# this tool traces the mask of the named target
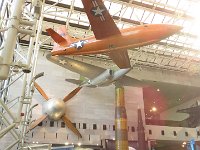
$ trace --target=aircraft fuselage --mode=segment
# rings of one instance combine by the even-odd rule
[[[126,68],[124,69],[120,69],[116,71],[109,69],[106,70],[98,76],[93,79],[89,80],[84,84],[82,86],[92,87],[107,86],[113,83],[117,80],[122,77],[129,72],[132,68]]]
[[[95,37],[86,38],[82,40],[75,41],[75,42],[70,44],[70,46],[66,47],[59,48],[63,50],[53,51],[52,50],[52,55],[76,55],[95,54],[108,53],[114,51],[122,50],[126,50],[130,48],[135,48],[155,43],[161,40],[166,38],[180,30],[181,27],[175,25],[159,24],[149,24],[151,25],[146,25],[136,26],[129,28],[121,30],[121,34],[116,35],[101,39],[102,40],[96,40]]]

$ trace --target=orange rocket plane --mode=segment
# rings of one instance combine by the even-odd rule
[[[52,37],[56,44],[52,51],[52,55],[80,55],[97,54],[101,54],[103,53],[109,56],[116,64],[120,68],[127,68],[131,67],[127,49],[140,47],[155,43],[172,35],[176,33],[182,29],[182,27],[176,25],[162,24],[148,24],[130,27],[130,28],[119,30],[102,1],[103,0],[82,0],[83,5],[88,18],[91,25],[91,28],[94,33],[94,37],[87,38],[79,40],[71,38],[67,33],[65,28],[61,27],[56,33],[52,28],[47,29],[48,34]]]

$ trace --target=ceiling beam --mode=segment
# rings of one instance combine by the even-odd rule
[[[120,0],[120,1],[133,4],[144,8],[148,8],[149,9],[158,11],[164,13],[162,12],[175,16],[177,15],[177,12],[172,10],[167,10],[169,9],[159,7],[155,5],[152,5],[145,3],[132,0],[133,1],[127,0]],[[184,15],[182,17],[185,19],[195,19],[193,17],[186,14],[182,14]],[[167,5],[166,6],[167,8]]]
[[[146,8],[153,9],[154,9],[154,7],[161,11],[162,9],[162,12],[168,12],[168,14],[174,15],[177,13],[174,11],[168,10],[163,8],[157,7],[156,7],[153,5],[145,4],[141,2],[133,1],[132,0],[132,4],[137,4],[139,6],[143,6],[143,4]],[[142,22],[135,20],[125,18],[117,16],[111,16],[116,20],[120,20],[126,23],[134,24],[135,25],[147,24],[149,23]],[[56,20],[49,18],[45,18],[47,22],[49,20],[51,22],[65,25],[66,23],[66,22],[58,20]],[[85,26],[77,24],[71,23],[69,24],[73,27],[79,27],[83,29],[87,29],[88,31],[89,27],[90,26]],[[70,5],[65,4],[61,3],[58,3],[54,6],[56,6],[64,8],[70,9]],[[191,37],[193,38],[197,38],[197,36],[189,33],[181,33],[182,35]],[[83,8],[75,7],[74,6],[74,10],[77,11],[81,12],[85,12]],[[45,3],[51,5],[55,4],[55,2],[48,0],[46,0]],[[185,14],[184,16],[184,20],[186,18],[192,19],[194,18]],[[124,2],[128,2],[131,0],[120,0],[120,1]]]
[[[150,10],[154,10],[164,13],[169,14],[174,16],[178,13],[175,11],[174,11],[163,8],[153,5],[147,4],[140,2],[132,0],[131,3],[132,4],[145,8],[152,9]],[[70,9],[70,5],[65,4],[61,3],[57,3],[55,6],[66,8]],[[182,17],[185,19],[194,19],[193,17],[185,14],[184,13]],[[74,10],[82,12],[84,12],[84,9],[79,7],[74,7]],[[46,0],[45,3],[51,5],[55,4],[55,2],[48,0]],[[129,4],[130,4],[130,0],[118,0]]]

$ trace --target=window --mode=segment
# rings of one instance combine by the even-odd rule
[[[173,131],[174,136],[178,136],[177,135],[176,131]]]
[[[152,134],[152,130],[149,130],[149,134],[151,135]]]
[[[106,130],[107,129],[106,125],[103,125],[103,130]]]
[[[79,124],[79,130],[80,128],[80,122]]]
[[[96,130],[97,129],[97,125],[95,124],[93,124],[93,130]]]
[[[50,127],[54,127],[54,121],[50,121]]]
[[[65,123],[63,122],[61,122],[61,128],[65,128]]]
[[[188,136],[188,132],[185,132],[185,136]]]
[[[41,121],[38,125],[38,126],[42,126],[42,122]]]
[[[113,131],[115,131],[115,125],[113,125]]]
[[[75,128],[76,128],[76,123],[72,123]]]
[[[132,125],[131,130],[133,132],[135,132],[135,129]]]
[[[200,136],[200,131],[197,131],[197,136]]]
[[[161,135],[164,135],[165,134],[163,129],[162,131],[161,129]]]
[[[86,127],[86,123],[83,123],[83,129],[84,129],[88,128]]]

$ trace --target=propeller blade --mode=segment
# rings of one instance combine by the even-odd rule
[[[30,125],[28,131],[32,130],[34,128],[41,122],[45,119],[46,119],[47,115],[42,115],[42,116]]]
[[[34,85],[35,87],[44,98],[44,99],[48,100],[49,98],[42,88],[35,82],[34,81]]]
[[[80,138],[82,138],[82,136],[79,131],[75,128],[71,121],[65,116],[63,116],[62,119],[65,123],[68,128],[75,134]]]
[[[63,101],[66,102],[76,95],[80,90],[82,87],[78,87],[75,89],[66,96],[64,97]]]

